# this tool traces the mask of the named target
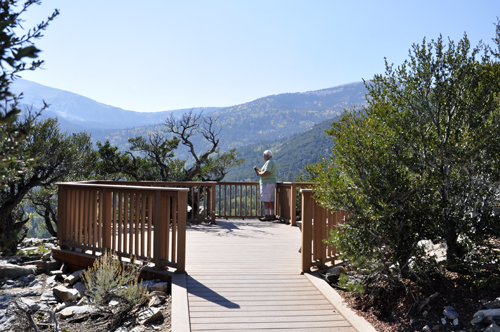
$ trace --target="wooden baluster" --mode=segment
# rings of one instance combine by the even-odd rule
[[[118,240],[117,251],[120,252],[126,251],[123,245],[123,240],[124,226],[125,228],[124,221],[124,216],[123,211],[124,207],[123,205],[125,197],[123,191],[121,194],[119,191],[118,196],[118,236],[117,234]]]
[[[147,257],[152,257],[153,249],[152,245],[153,243],[152,235],[153,209],[153,204],[154,196],[150,194],[148,196],[148,246]]]
[[[154,242],[153,263],[155,264],[155,268],[160,269],[161,254],[162,232],[162,224],[164,225],[161,220],[162,215],[163,211],[166,207],[162,206],[161,191],[157,190],[154,197]]]
[[[176,212],[176,208],[173,202],[173,198],[170,193],[163,197],[164,205],[166,206],[165,215],[162,220],[165,224],[165,232],[163,236],[165,238],[164,257],[167,261],[175,262],[175,250],[176,228],[175,218]],[[186,204],[186,214],[187,212],[187,202]]]
[[[97,232],[96,228],[98,224],[97,221],[98,212],[97,205],[97,191],[93,189],[92,194],[92,200],[91,198],[92,206],[91,204],[92,216],[91,229],[90,240],[92,248],[92,254],[94,255],[96,254],[95,247],[96,249],[96,244]]]
[[[146,217],[146,194],[141,194],[141,215],[140,224],[141,234],[140,241],[141,245],[139,254],[143,256],[146,256],[145,249],[145,237]]]
[[[107,191],[105,187],[103,191],[104,192],[103,207],[102,229],[102,251],[111,249],[111,217],[112,191]]]
[[[302,244],[301,248],[302,264],[302,271],[305,272],[310,271],[311,263],[312,252],[311,251],[312,245],[311,241],[312,237],[312,223],[313,209],[312,189],[301,189],[302,201],[301,217],[302,221]]]

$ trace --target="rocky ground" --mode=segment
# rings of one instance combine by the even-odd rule
[[[90,331],[94,332],[109,331],[127,332],[158,331],[171,331],[171,302],[169,283],[156,280],[143,282],[148,286],[147,301],[133,313],[128,313],[124,319],[120,319],[117,328],[110,329],[109,324],[113,319],[117,320],[117,309],[120,303],[111,303],[105,308],[97,308],[88,304],[85,286],[81,279],[82,270],[71,274],[64,272],[64,266],[53,259],[49,251],[42,256],[39,252],[41,247],[49,249],[55,244],[54,239],[44,240],[36,240],[23,242],[22,255],[0,258],[0,331],[56,331],[67,332]]]
[[[430,332],[434,331],[475,332],[500,332],[500,300],[500,275],[492,275],[489,284],[480,289],[472,286],[471,280],[467,280],[449,272],[439,275],[435,275],[429,284],[416,284],[407,280],[407,289],[400,287],[393,287],[391,292],[369,292],[362,294],[349,292],[338,286],[338,274],[345,273],[354,276],[355,272],[348,272],[343,268],[332,268],[328,271],[322,271],[325,278],[339,293],[344,299],[347,305],[359,315],[363,317],[379,331],[384,332]]]

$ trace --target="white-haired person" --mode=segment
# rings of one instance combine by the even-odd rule
[[[265,150],[263,154],[264,160],[266,161],[263,167],[260,170],[257,166],[253,166],[256,173],[260,178],[260,200],[264,202],[265,212],[265,216],[258,220],[265,221],[271,221],[276,219],[274,207],[274,196],[277,180],[277,166],[272,153],[270,150]]]

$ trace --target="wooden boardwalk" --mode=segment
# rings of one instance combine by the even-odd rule
[[[186,280],[190,323],[191,331],[229,332],[244,331],[283,331],[353,332],[357,331],[306,276],[300,274],[301,261],[299,251],[301,234],[299,229],[280,222],[261,222],[255,219],[246,220],[218,220],[215,226],[193,225],[188,227],[187,238],[186,270],[188,275]]]

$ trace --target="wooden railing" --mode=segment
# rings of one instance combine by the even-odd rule
[[[284,182],[277,185],[276,194],[276,214],[283,220],[289,222],[292,226],[296,226],[297,214],[298,210],[297,207],[301,207],[301,203],[300,189],[305,188],[310,188],[315,184],[308,182]]]
[[[301,251],[302,259],[302,271],[309,271],[311,267],[324,267],[328,261],[334,263],[338,257],[338,253],[335,248],[324,241],[329,237],[332,230],[341,223],[350,218],[343,210],[335,211],[323,208],[316,202],[312,195],[312,189],[301,189],[302,200],[301,219],[302,241]]]
[[[112,250],[120,257],[134,257],[145,260],[151,259],[157,269],[169,266],[181,271],[185,271],[186,225],[186,210],[188,189],[105,184],[88,182],[84,183],[59,183],[58,202],[58,238],[61,249],[77,250],[94,254],[101,253],[106,250]]]
[[[58,238],[61,249],[67,248],[84,252],[101,253],[105,250],[113,250],[120,257],[132,257],[152,261],[157,268],[173,267],[180,271],[185,269],[186,221],[206,221],[215,222],[215,218],[255,218],[263,215],[263,204],[259,199],[259,182],[126,182],[90,181],[85,182],[59,184],[59,199]],[[326,210],[317,204],[312,196],[312,189],[298,189],[312,187],[314,183],[278,183],[276,190],[276,215],[295,226],[297,213],[300,206],[302,237],[302,271],[308,271],[313,266],[321,267],[339,257],[336,250],[325,242],[334,227],[345,220],[346,216],[343,211]]]
[[[213,194],[215,190],[217,182],[207,182],[187,181],[183,182],[139,181],[87,181],[81,183],[129,186],[160,187],[179,188],[187,188],[188,192],[187,200],[188,204],[187,215],[187,221],[192,222],[197,222],[208,221],[214,223],[216,218],[215,209],[216,202]]]
[[[260,191],[259,182],[198,182],[194,181],[186,182],[156,182],[140,181],[136,182],[126,181],[89,181],[81,183],[98,184],[125,185],[126,186],[146,186],[165,187],[188,188],[188,204],[187,221],[192,222],[197,222],[206,221],[214,223],[216,218],[254,218],[264,216],[264,208],[263,204],[260,200]],[[290,222],[291,225],[296,225],[297,207],[297,201],[299,201],[298,207],[300,207],[300,194],[298,190],[312,187],[314,183],[304,182],[284,182],[277,184],[275,200],[275,213],[283,220]]]

